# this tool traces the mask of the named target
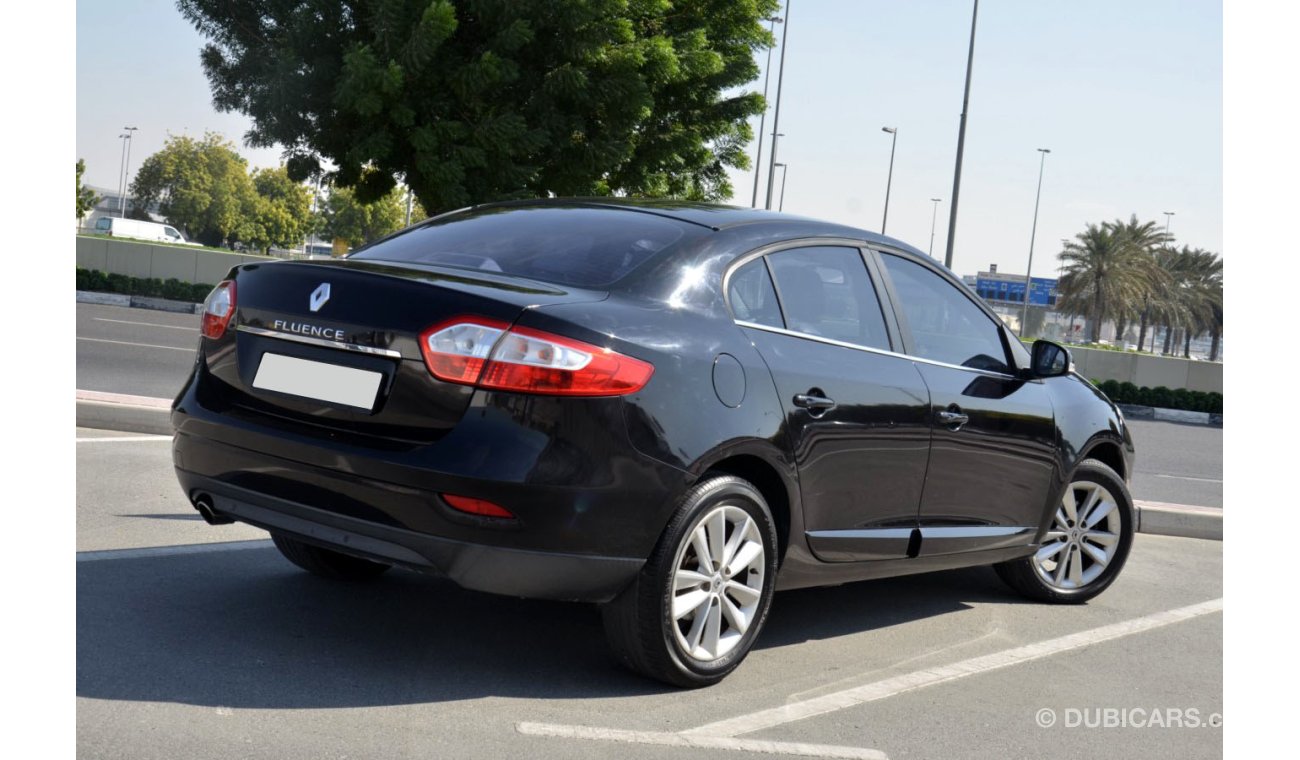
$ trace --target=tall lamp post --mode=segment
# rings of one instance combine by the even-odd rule
[[[937,218],[937,206],[941,199],[939,198],[932,198],[929,200],[933,203],[932,218],[932,226],[929,251],[929,256],[933,259],[933,249],[935,234],[935,230]]]
[[[761,167],[761,158],[765,125],[765,119],[767,111],[766,103],[770,73],[772,47],[768,47],[767,62],[765,67],[763,96],[765,103],[765,107],[760,119],[759,137],[756,151],[755,166],[755,173],[751,208],[757,208],[757,196]],[[770,33],[774,36],[774,28],[776,24],[785,22],[781,17],[770,17]]]
[[[775,174],[775,166],[779,133],[779,120],[783,82],[784,63],[786,57],[790,9],[792,0],[787,0],[784,20],[780,60],[778,71],[778,86],[774,110],[773,133],[773,138],[770,150],[769,173],[766,196],[765,209],[770,210],[772,205]]]
[[[784,194],[786,186],[786,179],[788,167],[788,164],[784,163],[778,163],[775,165],[780,167],[782,172],[780,197],[778,208],[779,211],[783,211]]]
[[[947,247],[945,257],[945,266],[952,269],[960,183],[968,108],[969,102],[978,6],[978,0],[974,1],[962,110],[960,118],[959,135],[955,163],[953,190],[950,203],[950,219],[947,234]]]
[[[130,148],[134,132],[139,128],[132,126],[127,126],[122,128],[127,132],[121,137],[124,137],[124,153],[121,182],[120,203],[120,216],[124,218],[125,210],[127,186],[127,182],[129,175],[129,170]]]
[[[1031,288],[1032,266],[1037,220],[1046,155],[1051,152],[1050,149],[1039,148],[1040,156],[1040,171],[1037,188],[1029,254],[1025,284],[1025,290],[1020,328],[1020,337],[1024,336],[1027,320]]]
[[[891,154],[887,182],[887,186],[881,230],[881,235],[885,234],[892,181],[892,171],[894,163],[897,135],[897,127],[882,127],[882,132],[888,133],[892,135],[891,146]]]
[[[1161,212],[1166,216],[1166,229],[1165,231],[1167,239],[1170,234],[1170,227],[1171,217],[1175,215],[1175,212],[1169,211],[1165,211]]]

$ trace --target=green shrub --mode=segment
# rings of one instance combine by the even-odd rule
[[[1186,389],[1170,389],[1162,386],[1154,388],[1139,387],[1130,382],[1118,382],[1114,380],[1095,380],[1091,381],[1111,400],[1115,403],[1180,410],[1195,411],[1222,414],[1223,404],[1223,397],[1221,393],[1193,391]]]
[[[155,278],[138,278],[92,270],[76,268],[77,289],[81,290],[160,298],[192,302],[203,302],[214,286],[200,283],[187,283],[173,278],[165,281]]]

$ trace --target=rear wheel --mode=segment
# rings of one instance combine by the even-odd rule
[[[632,585],[602,610],[609,644],[622,664],[649,677],[682,687],[700,687],[718,682],[737,667],[750,650],[765,621],[773,595],[777,565],[777,540],[772,515],[760,492],[745,480],[729,475],[708,478],[687,492],[647,563]]]
[[[389,565],[355,557],[309,544],[280,533],[272,533],[272,538],[276,547],[284,557],[297,566],[315,575],[337,580],[370,580],[380,575],[389,569]]]
[[[997,573],[1008,585],[1029,598],[1052,603],[1082,603],[1095,597],[1107,588],[1119,574],[1129,553],[1134,531],[1134,517],[1132,499],[1124,482],[1111,468],[1096,460],[1086,460],[1078,466],[1062,496],[1050,526],[1038,551],[1033,555],[994,566]]]

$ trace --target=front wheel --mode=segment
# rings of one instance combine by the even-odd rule
[[[1106,589],[1119,574],[1128,556],[1134,533],[1134,512],[1132,499],[1122,478],[1109,467],[1097,460],[1085,460],[1079,465],[1066,488],[1042,544],[1034,555],[994,565],[997,574],[1015,590],[1032,599],[1054,603],[1080,603],[1090,600]]]
[[[774,593],[778,545],[772,515],[763,497],[753,485],[735,476],[722,475],[706,479],[686,493],[645,566],[631,586],[602,609],[606,633],[613,652],[627,667],[652,678],[683,687],[700,687],[718,682],[737,667],[750,650],[765,621]]]

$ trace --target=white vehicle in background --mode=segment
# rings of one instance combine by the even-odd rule
[[[116,217],[101,217],[96,221],[94,229],[98,233],[118,237],[196,246],[201,244],[185,240],[179,231],[170,225]]]

